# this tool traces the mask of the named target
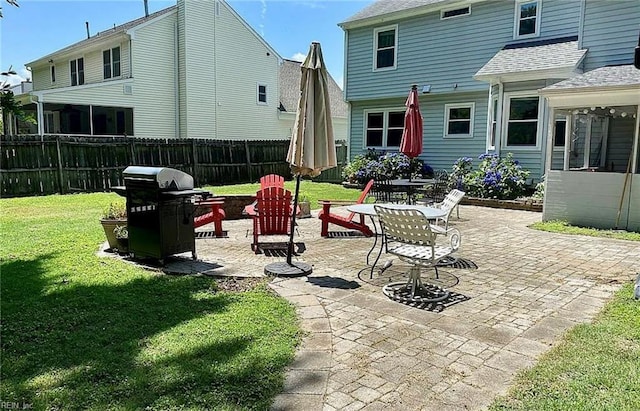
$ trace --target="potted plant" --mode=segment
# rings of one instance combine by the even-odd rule
[[[300,193],[299,197],[298,206],[300,211],[297,217],[302,218],[311,218],[310,203],[308,196],[306,194]]]
[[[127,219],[126,206],[122,200],[117,202],[112,202],[104,211],[101,220],[100,220],[104,230],[109,246],[110,250],[120,249],[118,241],[116,237],[116,230],[118,230],[120,236],[124,235],[122,229],[117,227],[122,227],[127,228]]]

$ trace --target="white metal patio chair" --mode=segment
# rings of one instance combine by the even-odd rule
[[[446,211],[446,214],[442,217],[437,218],[430,226],[431,230],[439,234],[447,235],[449,231],[448,220],[454,208],[458,209],[460,202],[466,193],[457,189],[453,189],[445,196],[442,202],[434,204],[433,207],[439,208]],[[459,210],[457,216],[459,219]]]
[[[393,209],[378,205],[374,206],[381,225],[388,253],[398,256],[400,260],[411,264],[408,281],[404,282],[394,282],[383,286],[383,293],[393,300],[409,303],[427,303],[443,301],[451,294],[448,290],[432,284],[423,284],[420,273],[422,268],[433,268],[438,279],[438,270],[437,266],[440,261],[447,258],[459,248],[461,237],[458,229],[452,229],[449,233],[447,244],[441,245],[436,243],[437,233],[431,230],[429,221],[424,214],[416,210],[408,209]]]

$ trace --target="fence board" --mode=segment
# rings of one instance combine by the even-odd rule
[[[122,172],[129,165],[169,167],[179,169],[192,175],[197,186],[232,184],[256,182],[260,176],[273,173],[282,175],[288,179],[293,178],[286,160],[289,140],[238,141],[203,139],[149,139],[118,137],[97,137],[44,135],[15,135],[0,137],[0,194],[4,197],[56,194],[55,193],[108,191],[115,186],[123,185]],[[314,181],[340,182],[342,169],[347,162],[345,142],[337,142],[338,167],[323,172]]]

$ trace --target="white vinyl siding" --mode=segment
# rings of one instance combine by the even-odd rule
[[[374,29],[373,33],[374,39],[374,57],[373,59],[374,63],[373,70],[378,71],[391,70],[396,69],[397,63],[398,39],[398,25],[393,25]]]
[[[475,106],[474,103],[465,103],[461,104],[445,104],[444,135],[445,138],[472,138]]]
[[[134,131],[136,137],[161,138],[176,138],[176,116],[177,85],[175,84],[177,65],[175,61],[175,26],[177,13],[173,13],[148,25],[137,29],[131,44],[132,61],[134,65],[133,69],[135,76],[131,85],[131,95],[126,94],[122,98],[134,100]],[[123,42],[121,57],[125,57]],[[122,85],[118,88],[126,92]],[[166,63],[158,64],[159,60]]]
[[[542,0],[516,0],[515,5],[514,32],[514,39],[522,39],[536,37],[540,36],[540,18],[541,14]]]
[[[398,148],[400,145],[404,124],[405,110],[400,108],[396,109],[390,109],[368,110],[364,112],[364,138],[365,148]]]

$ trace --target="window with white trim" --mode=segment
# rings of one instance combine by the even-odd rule
[[[106,79],[120,77],[121,73],[120,46],[107,50],[103,50],[103,78]]]
[[[365,111],[365,147],[370,148],[376,148],[399,147],[401,142],[404,125],[405,110],[400,109],[396,110],[379,110]]]
[[[540,20],[541,0],[516,0],[515,5],[514,37],[517,39],[535,37],[539,36]]]
[[[539,116],[540,98],[537,96],[513,96],[506,99],[507,104],[506,111],[508,113],[505,117],[506,127],[506,137],[504,140],[507,147],[538,147],[539,121]]]
[[[258,84],[257,87],[257,100],[258,104],[267,104],[267,86],[264,84]]]
[[[71,86],[82,85],[84,84],[84,58],[78,58],[74,60],[70,60],[70,70]]]
[[[498,98],[493,96],[490,111],[490,117],[489,122],[490,126],[487,144],[487,150],[495,150],[497,133],[498,104]]]
[[[568,129],[567,126],[567,116],[561,115],[557,115],[556,118],[555,124],[554,145],[554,149],[563,149],[566,141]]]
[[[397,60],[397,25],[374,29],[374,71],[383,70],[395,69]]]
[[[441,20],[448,19],[456,17],[465,16],[467,16],[471,14],[470,6],[466,6],[464,7],[460,7],[452,9],[445,9],[441,10]]]
[[[445,104],[445,113],[444,136],[446,138],[473,138],[473,123],[475,103],[462,103],[460,104]]]

